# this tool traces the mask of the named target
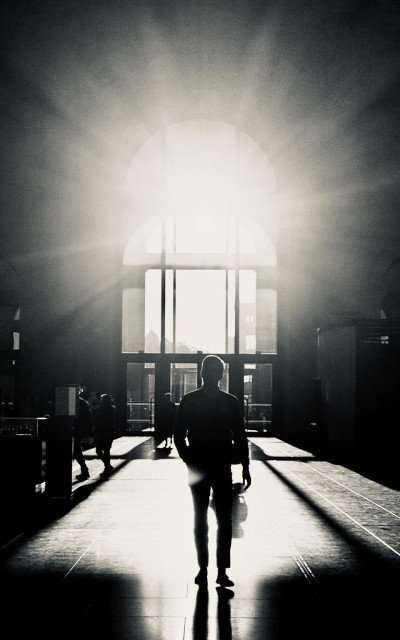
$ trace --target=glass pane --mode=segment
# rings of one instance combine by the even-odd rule
[[[253,270],[241,270],[239,274],[239,353],[255,353],[257,348],[256,341],[256,272]]]
[[[257,309],[256,336],[257,350],[263,353],[277,353],[277,294],[276,290],[258,287],[257,292]]]
[[[234,353],[235,345],[235,291],[236,273],[233,269],[226,272],[228,281],[227,286],[227,329],[228,337],[227,342],[226,353]]]
[[[122,352],[136,352],[144,349],[144,306],[145,290],[139,286],[136,288],[131,288],[123,290],[122,313]]]
[[[220,389],[228,393],[229,391],[229,363],[225,363],[224,374],[224,375],[219,384]]]
[[[170,366],[170,386],[172,397],[172,401],[178,404],[185,394],[195,390],[198,388],[197,370],[197,363],[172,363]],[[227,362],[225,365],[224,375],[220,383],[220,389],[226,392],[229,392],[229,365]]]
[[[172,363],[170,366],[170,385],[172,397],[172,401],[175,403],[179,403],[182,398],[185,394],[195,390],[198,386],[197,381],[197,363]]]
[[[176,272],[176,351],[192,353],[198,351],[218,353],[225,353],[225,346],[226,324],[225,320],[226,314],[225,302],[226,298],[226,276],[224,270],[181,270]]]
[[[244,369],[244,412],[247,431],[267,434],[271,431],[272,409],[272,364],[245,364]]]
[[[154,363],[127,363],[127,413],[126,432],[154,431],[154,400],[155,378],[155,367]]]
[[[165,273],[165,298],[166,296],[165,305],[165,353],[172,353],[175,351],[174,346],[174,271],[171,269],[167,269]]]
[[[148,353],[160,353],[161,337],[161,270],[155,269],[146,271],[145,280],[145,350]]]

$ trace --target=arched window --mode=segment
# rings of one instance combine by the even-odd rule
[[[194,353],[198,351],[230,354],[275,353],[277,338],[276,251],[272,240],[275,222],[270,203],[274,185],[273,174],[265,154],[248,136],[225,124],[205,121],[191,121],[169,127],[152,138],[136,156],[127,179],[132,211],[142,216],[143,221],[133,232],[126,245],[123,260],[125,272],[122,323],[122,351],[126,353],[142,351],[149,353]],[[256,220],[261,218],[265,223],[261,226]]]

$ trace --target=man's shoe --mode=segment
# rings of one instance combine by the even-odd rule
[[[229,578],[225,572],[218,572],[217,576],[216,581],[220,586],[225,587],[229,587],[234,586],[234,582],[231,580]]]
[[[199,586],[206,586],[208,582],[208,576],[207,569],[200,569],[194,580],[195,584]]]
[[[82,472],[76,476],[76,479],[79,481],[83,481],[89,478],[90,476],[90,475],[89,471],[84,471],[86,472]]]

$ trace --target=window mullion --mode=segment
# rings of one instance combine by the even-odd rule
[[[176,351],[176,269],[173,269],[173,309],[172,313],[173,317],[173,353],[177,352]]]
[[[239,285],[239,273],[240,275],[239,266],[239,221],[237,215],[235,218],[235,268],[234,272],[235,276],[235,323],[234,351],[235,354],[239,354],[240,350],[239,334],[240,332],[240,322]]]
[[[161,257],[161,350],[160,348],[161,353],[166,353],[166,326],[165,328],[166,320],[166,252],[166,218],[163,214],[161,225],[162,225],[161,234],[161,242],[162,246]]]

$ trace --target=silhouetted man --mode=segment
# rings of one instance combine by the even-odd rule
[[[160,413],[160,417],[161,423],[159,431],[160,433],[160,442],[165,441],[165,447],[172,447],[174,422],[176,413],[176,408],[175,403],[172,402],[171,397],[171,393],[168,392],[164,394],[164,401]]]
[[[110,463],[111,457],[110,453],[115,434],[115,427],[116,409],[113,403],[113,397],[109,394],[102,394],[100,397],[100,403],[98,407],[93,410],[94,426],[94,443],[97,456],[101,459],[104,465],[104,470],[100,475],[107,478],[114,469]]]
[[[78,410],[78,417],[74,420],[73,435],[73,458],[77,461],[81,468],[81,473],[76,476],[77,481],[83,481],[89,478],[90,475],[82,449],[82,438],[93,436],[93,417],[88,403],[83,396],[84,389],[80,387]]]
[[[203,384],[200,388],[183,396],[177,412],[174,433],[175,445],[180,456],[187,465],[189,474],[189,484],[193,498],[194,512],[194,532],[199,570],[194,582],[200,586],[207,584],[208,558],[208,512],[210,493],[212,488],[217,522],[217,583],[223,586],[232,586],[233,583],[226,574],[226,569],[230,567],[230,553],[232,537],[232,477],[231,468],[234,442],[243,470],[243,482],[246,490],[251,484],[249,464],[248,444],[242,416],[237,398],[218,389],[224,372],[224,362],[214,354],[204,357],[201,369]]]

